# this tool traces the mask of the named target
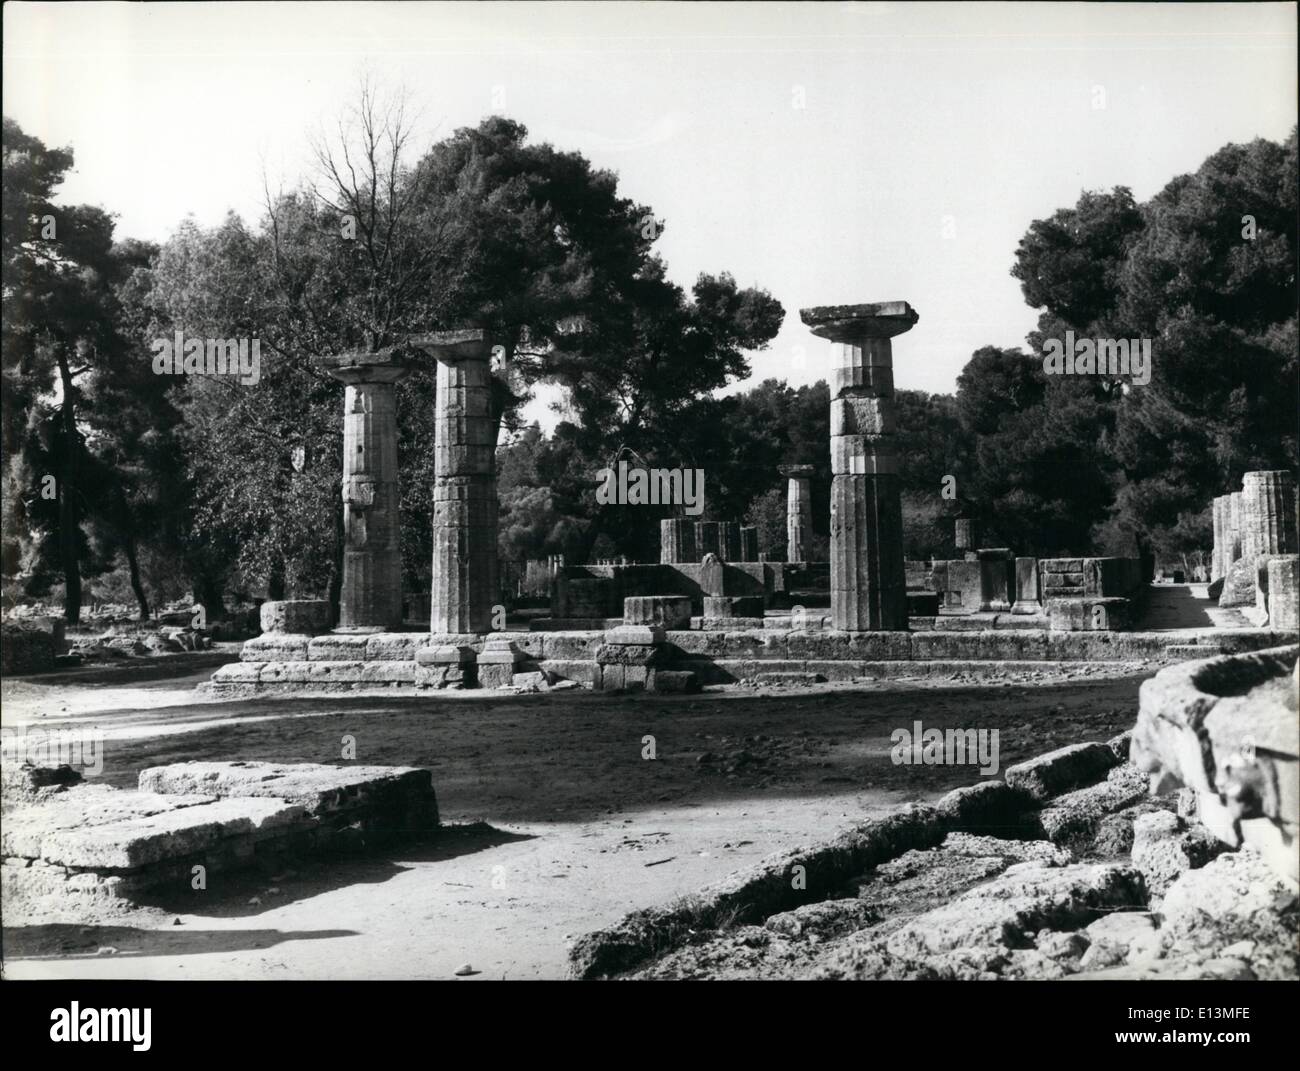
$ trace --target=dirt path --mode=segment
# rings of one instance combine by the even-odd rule
[[[569,691],[546,695],[281,699],[195,704],[188,680],[94,689],[94,695],[4,689],[4,723],[96,728],[104,734],[104,781],[127,788],[146,765],[201,758],[337,762],[345,736],[355,737],[357,762],[427,766],[432,769],[446,829],[433,843],[312,865],[295,874],[214,876],[209,889],[85,925],[55,918],[5,929],[5,972],[9,977],[308,978],[446,977],[466,961],[488,978],[560,977],[564,970],[567,938],[611,922],[630,909],[662,903],[773,852],[824,836],[848,821],[979,780],[975,768],[892,764],[890,734],[921,719],[925,726],[999,730],[1001,767],[1062,744],[1107,737],[1132,725],[1141,677],[988,685],[883,683],[785,692],[734,690],[689,697],[602,695]],[[655,759],[642,758],[652,736]]]

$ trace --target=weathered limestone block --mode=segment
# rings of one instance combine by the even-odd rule
[[[624,599],[624,620],[627,625],[656,625],[668,630],[689,628],[692,607],[690,598],[686,596],[657,596],[629,597]]]
[[[660,560],[664,564],[681,563],[692,563],[699,560],[695,534],[695,522],[678,518],[660,520],[661,545]]]
[[[315,635],[329,630],[330,604],[325,600],[282,600],[262,602],[259,612],[262,632],[268,634]]]
[[[212,681],[219,684],[257,684],[262,664],[257,662],[241,662],[222,665],[212,675]]]
[[[240,660],[248,662],[306,661],[308,657],[308,646],[313,636],[304,634],[271,633],[256,637],[243,643],[240,653]]]
[[[385,662],[402,661],[414,662],[417,651],[427,644],[427,636],[419,633],[381,633],[368,636],[364,656],[367,661]]]
[[[1294,631],[1300,628],[1300,556],[1293,554],[1276,554],[1269,557],[1267,564],[1268,606],[1268,625],[1273,629]]]
[[[1162,810],[1138,816],[1133,823],[1133,844],[1130,851],[1133,864],[1143,873],[1148,891],[1154,896],[1162,896],[1181,874],[1204,865],[1225,849],[1201,823],[1191,824],[1172,812]]]
[[[585,632],[556,632],[542,634],[543,654],[546,659],[568,660],[593,658],[595,650],[605,641],[602,633],[595,631]]]
[[[1014,581],[1015,561],[1014,553],[1008,548],[985,548],[976,551],[980,567],[981,602],[980,607],[981,612],[1005,612],[1011,609],[1010,597]]]
[[[1082,743],[1064,747],[1005,769],[1005,779],[1007,784],[1026,793],[1036,800],[1044,801],[1068,791],[1093,784],[1102,778],[1118,761],[1108,745],[1101,743]]]
[[[636,645],[659,644],[665,643],[667,638],[666,630],[659,626],[649,625],[634,626],[630,625],[625,625],[616,628],[607,630],[604,635],[604,643],[614,645]]]
[[[368,641],[371,637],[365,634],[331,634],[314,637],[308,644],[307,659],[313,661],[364,661],[366,657]]]
[[[1297,741],[1297,659],[1300,647],[1288,646],[1242,655],[1233,655],[1169,667],[1141,685],[1139,714],[1131,745],[1132,762],[1152,776],[1152,792],[1161,793],[1181,784],[1197,792],[1199,818],[1209,830],[1231,847],[1246,843],[1262,853],[1276,871],[1294,882],[1297,878],[1296,833],[1300,818],[1300,745]]]
[[[1047,601],[1047,610],[1051,631],[1110,631],[1130,628],[1133,622],[1133,612],[1131,600],[1124,598],[1094,597],[1061,598],[1049,597]]]
[[[381,661],[364,663],[361,667],[360,682],[368,684],[415,684],[419,667],[412,661]]]
[[[642,666],[652,666],[661,664],[667,660],[662,645],[605,644],[598,648],[596,654],[596,662],[601,665]]]
[[[762,618],[764,613],[764,601],[761,596],[739,597],[717,596],[704,596],[703,601],[703,615],[704,619],[723,621],[733,618]]]
[[[515,647],[509,635],[497,633],[487,636],[482,650],[477,654],[476,661],[478,686],[486,688],[499,688],[512,686],[516,669],[527,660],[527,656]]]
[[[254,799],[223,799],[147,816],[126,818],[110,823],[86,825],[58,831],[42,839],[42,859],[61,866],[90,869],[132,870],[168,859],[182,858],[212,849],[224,840],[251,835],[266,835],[301,822],[305,811],[301,805],[274,798]]]
[[[1035,615],[1044,612],[1039,597],[1039,584],[1038,559],[1030,557],[1016,557],[1015,562],[1015,600],[1010,612],[1019,615]]]

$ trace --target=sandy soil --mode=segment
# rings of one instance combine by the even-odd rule
[[[105,739],[104,781],[132,787],[141,768],[162,763],[203,758],[339,762],[344,735],[355,737],[358,762],[430,767],[447,827],[433,842],[311,865],[283,874],[214,875],[208,890],[88,920],[6,920],[3,969],[8,977],[272,978],[446,978],[466,962],[483,978],[552,978],[564,975],[567,938],[612,922],[630,909],[662,903],[773,852],[825,836],[852,820],[979,780],[975,768],[892,764],[890,733],[913,725],[999,730],[1002,767],[1066,743],[1108,737],[1133,725],[1141,676],[1109,679],[1099,668],[1080,678],[1015,679],[999,683],[895,682],[790,690],[728,689],[697,696],[612,696],[571,691],[532,696],[439,694],[197,703],[191,690],[207,673],[183,680],[79,688],[4,682],[3,724],[100,729]],[[655,759],[642,758],[646,736],[654,736]]]

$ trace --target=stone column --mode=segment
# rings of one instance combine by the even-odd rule
[[[695,523],[687,520],[670,518],[660,520],[661,538],[661,563],[689,563],[697,561],[699,556],[696,550]]]
[[[811,535],[812,514],[810,480],[815,467],[806,465],[783,465],[779,471],[788,478],[787,491],[787,562],[805,562]]]
[[[1288,554],[1297,552],[1296,509],[1296,489],[1291,473],[1287,470],[1246,472],[1243,479],[1242,500],[1244,519],[1242,530],[1242,557],[1253,558],[1266,554]]]
[[[722,551],[720,522],[695,522],[695,540],[697,553],[701,561],[706,554],[713,554],[720,557]]]
[[[981,612],[1003,613],[1011,609],[1011,597],[1016,575],[1015,557],[1013,551],[1008,548],[983,548],[976,552],[980,564]]]
[[[740,527],[739,522],[733,521],[720,522],[720,529],[721,557],[725,562],[734,562],[742,560],[741,550]]]
[[[758,530],[756,526],[745,526],[740,528],[741,550],[741,561],[748,562],[759,562],[758,537]]]
[[[460,636],[491,631],[492,606],[498,601],[498,570],[497,545],[498,505],[495,466],[495,426],[492,414],[491,341],[482,329],[464,329],[430,334],[411,339],[413,345],[436,358],[435,469],[430,633],[434,635]]]
[[[1213,544],[1210,581],[1218,580],[1226,572],[1225,559],[1227,553],[1229,516],[1231,503],[1228,495],[1214,497],[1212,504],[1213,528]]]
[[[1238,491],[1229,494],[1227,554],[1223,563],[1223,572],[1227,574],[1233,562],[1239,559],[1242,553],[1243,509],[1242,493]]]
[[[338,629],[383,631],[399,627],[402,621],[402,568],[400,546],[399,488],[395,385],[411,368],[410,361],[387,352],[335,355],[317,358],[317,366],[345,384],[342,482],[345,532],[342,587]]]
[[[892,337],[911,329],[919,317],[905,301],[877,304],[801,309],[801,320],[818,336],[836,343],[831,388],[831,446],[833,478],[831,500],[831,588],[833,628],[841,631],[908,630],[908,620],[899,475],[893,430]]]
[[[977,553],[979,536],[977,519],[960,517],[954,520],[954,541],[956,549],[963,553],[964,559],[970,561],[977,560]]]
[[[1039,591],[1038,559],[1031,557],[1016,557],[1015,562],[1015,601],[1011,608],[1011,613],[1019,615],[1033,615],[1042,613]]]

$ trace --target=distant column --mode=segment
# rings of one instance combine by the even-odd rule
[[[758,530],[756,526],[745,526],[740,528],[741,548],[741,561],[748,562],[759,562],[758,535]]]
[[[807,553],[811,538],[812,516],[811,491],[810,483],[814,468],[811,464],[781,466],[780,472],[788,478],[787,489],[787,545],[786,562],[803,562],[807,560]]]
[[[978,548],[979,533],[977,520],[970,518],[960,517],[954,520],[954,543],[957,550],[963,553],[965,560],[977,560],[976,552]]]
[[[689,563],[698,561],[699,556],[696,550],[695,523],[684,519],[670,518],[660,520],[661,540],[661,563]]]
[[[316,358],[316,365],[345,384],[342,489],[344,512],[343,574],[338,629],[379,631],[399,627],[402,621],[402,568],[400,544],[399,486],[395,384],[410,371],[410,362],[388,350],[376,353],[346,354]]]
[[[1228,549],[1231,500],[1229,495],[1214,497],[1212,505],[1213,527],[1213,545],[1211,567],[1211,581],[1218,580],[1226,571],[1225,559]]]
[[[740,532],[740,523],[735,521],[725,521],[720,523],[720,534],[721,556],[724,562],[734,562],[742,560]]]
[[[710,553],[722,558],[721,532],[719,522],[695,522],[695,535],[696,549],[701,562],[705,555]]]
[[[906,301],[877,304],[801,309],[801,320],[817,335],[836,343],[831,388],[831,446],[833,479],[831,501],[831,589],[833,626],[839,631],[908,630],[900,486],[893,422],[892,337],[910,329],[919,318]]]

